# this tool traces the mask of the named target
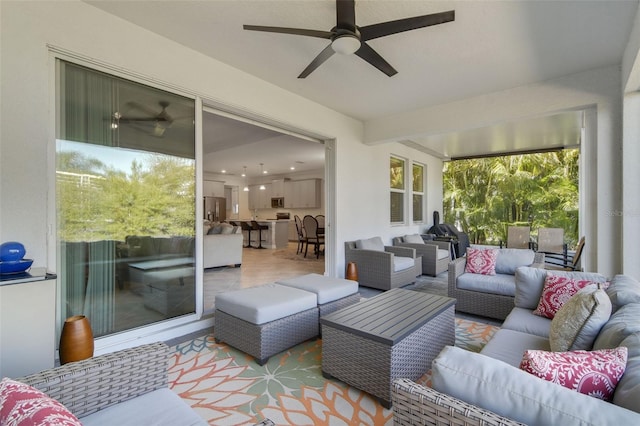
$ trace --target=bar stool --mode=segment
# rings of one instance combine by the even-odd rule
[[[268,225],[262,225],[257,222],[258,221],[252,220],[251,222],[252,228],[253,230],[257,230],[259,233],[259,246],[254,248],[260,249],[264,249],[266,248],[261,245],[262,241],[264,241],[261,234],[262,230],[268,230]]]
[[[251,225],[247,222],[242,221],[240,223],[242,231],[247,231],[247,244],[242,247],[246,248],[250,248],[251,246],[251,233],[253,229]]]

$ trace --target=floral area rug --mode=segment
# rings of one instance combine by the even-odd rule
[[[337,380],[326,380],[321,373],[321,339],[305,342],[271,358],[264,366],[260,366],[249,356],[224,344],[216,344],[212,334],[176,345],[170,362],[169,377],[170,387],[175,392],[212,425],[242,425],[253,424],[267,417],[277,425],[393,425],[392,411],[382,407],[375,398]],[[489,325],[456,318],[456,346],[478,352],[499,328]],[[426,372],[417,382],[430,385],[430,372]]]

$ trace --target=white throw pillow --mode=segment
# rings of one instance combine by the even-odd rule
[[[410,235],[405,235],[404,237],[404,241],[405,243],[418,244],[424,244],[424,240],[422,238],[419,234],[414,234]]]
[[[371,237],[373,238],[357,240],[356,243],[356,248],[359,249],[371,250],[380,251],[385,251],[384,247],[384,243],[382,241],[381,237]]]

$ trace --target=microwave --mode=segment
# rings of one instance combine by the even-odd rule
[[[284,206],[284,198],[282,197],[274,197],[276,198],[271,198],[271,207],[274,208],[283,208]]]

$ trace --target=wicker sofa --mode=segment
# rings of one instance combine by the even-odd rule
[[[521,267],[516,271],[517,291],[513,310],[499,330],[479,354],[451,346],[445,347],[432,364],[431,389],[407,379],[399,379],[394,382],[392,397],[395,425],[436,424],[513,425],[520,424],[607,425],[640,424],[640,283],[630,277],[619,275],[613,278],[603,297],[611,302],[599,318],[601,323],[581,325],[580,334],[586,329],[594,340],[588,340],[589,350],[611,349],[626,346],[628,351],[626,367],[610,403],[539,378],[518,368],[526,349],[549,351],[551,320],[532,314],[541,293],[547,271],[537,268]],[[598,282],[606,281],[602,275],[577,272],[561,272],[567,276]]]
[[[422,270],[423,274],[435,277],[441,273],[447,271],[451,256],[451,243],[447,241],[423,241],[422,237],[418,234],[394,237],[391,243],[395,246],[412,248],[416,250],[416,256],[422,256]]]
[[[465,272],[468,257],[461,257],[449,263],[448,278],[448,296],[457,299],[456,311],[497,319],[504,320],[514,307],[515,283],[515,269],[520,266],[534,266],[543,267],[545,254],[526,249],[510,249],[498,249],[498,255],[496,261],[496,275],[484,275]]]
[[[168,364],[170,353],[169,347],[165,343],[157,342],[98,356],[81,361],[67,364],[31,375],[16,379],[41,391],[62,404],[76,416],[85,426],[98,425],[142,425],[146,424],[161,425],[206,425],[207,423],[168,387]]]

